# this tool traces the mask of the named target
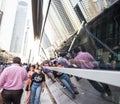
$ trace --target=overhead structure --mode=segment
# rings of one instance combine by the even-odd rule
[[[42,28],[43,18],[43,0],[32,0],[32,9],[33,23],[34,35],[34,39],[40,38],[40,36]]]
[[[47,3],[43,0],[31,0],[32,4],[32,11],[33,23],[34,35],[34,39],[40,39],[41,41],[43,31],[44,31],[45,24],[48,13],[51,0],[48,1],[48,5],[47,6],[43,4]],[[47,10],[45,16],[43,16],[43,13],[44,5],[46,9],[47,7]]]

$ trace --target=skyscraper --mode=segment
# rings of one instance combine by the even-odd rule
[[[15,22],[13,32],[12,38],[11,42],[10,51],[11,52],[18,54],[21,54],[22,47],[24,43],[25,28],[26,18],[27,12],[27,8],[28,4],[24,1],[20,1],[18,4],[18,7],[16,13]]]

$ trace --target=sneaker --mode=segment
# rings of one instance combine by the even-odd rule
[[[107,96],[111,96],[112,95],[110,90],[109,90],[105,92],[109,95]]]
[[[103,98],[108,97],[108,94],[105,92],[106,93],[102,93],[101,95]]]
[[[113,99],[113,96],[112,95],[110,96],[106,93],[102,93],[101,96],[102,98],[110,102],[113,102],[114,104],[118,104],[116,103],[115,102]]]
[[[67,89],[65,88],[67,87],[63,86],[64,89]]]
[[[111,92],[105,92],[100,95],[103,97],[107,97],[112,96]]]
[[[76,97],[76,95],[74,94],[72,94],[72,98],[75,99]]]
[[[78,95],[80,93],[77,91],[76,90],[74,94]]]
[[[102,92],[101,97],[106,99],[107,97],[107,99],[112,97],[112,95],[109,95],[109,94],[105,92],[106,93],[103,93]]]

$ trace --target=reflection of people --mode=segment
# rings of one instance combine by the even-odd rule
[[[10,66],[6,68],[5,68],[0,77],[0,88],[3,88],[2,95],[3,100],[3,104],[12,104],[10,103],[15,104],[20,104],[21,97],[23,92],[23,84],[25,83],[23,83],[26,79],[27,81],[27,73],[25,69],[20,66],[21,64],[21,59],[19,57],[15,57],[14,59],[13,57],[13,64]]]
[[[38,65],[39,66],[36,70],[36,72],[32,75],[31,80],[31,85],[29,87],[31,86],[30,102],[30,104],[40,104],[40,98],[41,92],[44,92],[45,82],[45,75],[41,72],[43,71],[43,67]]]
[[[64,57],[66,57],[66,53],[63,53],[59,54],[58,60],[57,58],[58,64],[59,62],[62,66],[67,67],[71,66],[70,62]]]
[[[55,71],[53,71],[53,75],[55,76],[57,82],[61,84],[59,85],[62,85],[63,87],[63,84],[72,95],[73,98],[75,98],[77,93],[78,94],[79,94],[78,90],[77,92],[73,85],[68,75],[67,74]],[[61,64],[58,63],[58,67],[62,67]]]
[[[74,59],[75,62],[77,66],[83,69],[94,69],[94,64],[91,63],[95,62],[95,60],[93,56],[89,53],[87,52],[83,52],[85,51],[83,47],[80,47],[75,50],[75,51],[77,54],[75,58]],[[106,95],[111,95],[111,92],[108,86],[108,85],[102,83],[98,83],[98,82],[92,80],[88,80],[93,87],[103,95],[108,94]]]
[[[112,69],[115,70],[116,70],[116,61],[114,59],[111,63]]]
[[[43,72],[51,79],[54,84],[55,80],[55,79],[53,74],[51,70],[45,67],[43,69]],[[49,63],[49,61],[46,61],[42,64],[44,64],[44,66],[49,66],[50,61]]]

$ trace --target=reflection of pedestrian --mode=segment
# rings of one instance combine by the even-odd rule
[[[59,84],[63,86],[63,84],[72,95],[73,98],[75,98],[77,93],[78,95],[79,93],[79,92],[75,90],[75,89],[68,75],[67,74],[55,71],[53,71],[53,75],[54,75],[58,83],[61,83]],[[61,67],[63,66],[58,66]]]
[[[116,68],[116,61],[113,60],[111,63],[112,69],[115,70]]]
[[[47,77],[51,79],[54,84],[55,80],[55,79],[53,74],[51,70],[45,67],[44,66],[43,71],[46,75]],[[48,67],[49,65],[50,67],[49,63],[51,62],[47,61],[43,63],[43,65]]]
[[[30,100],[30,104],[40,104],[40,98],[41,92],[44,92],[45,82],[45,76],[42,72],[43,69],[42,66],[37,65],[39,66],[37,70],[36,68],[36,72],[32,75],[31,80],[31,91]]]
[[[70,62],[66,59],[66,53],[63,53],[59,54],[58,60],[57,58],[58,64],[59,62],[62,66],[67,67],[71,66]]]
[[[21,64],[21,59],[19,57],[15,57],[14,59],[13,57],[13,64],[10,66],[6,68],[5,68],[0,77],[0,88],[3,88],[2,95],[3,100],[3,104],[20,104],[21,97],[23,92],[23,84],[25,83],[23,83],[26,79],[27,81],[27,73],[25,69],[20,66]]]
[[[75,58],[74,59],[75,62],[77,66],[83,69],[94,69],[94,67],[97,67],[92,63],[95,63],[96,60],[94,58],[90,53],[86,52],[85,53],[83,47],[80,47],[75,50],[75,51],[77,54]],[[93,87],[98,91],[103,94],[111,95],[111,92],[108,86],[108,85],[102,83],[98,83],[98,82],[92,80],[88,80]]]

